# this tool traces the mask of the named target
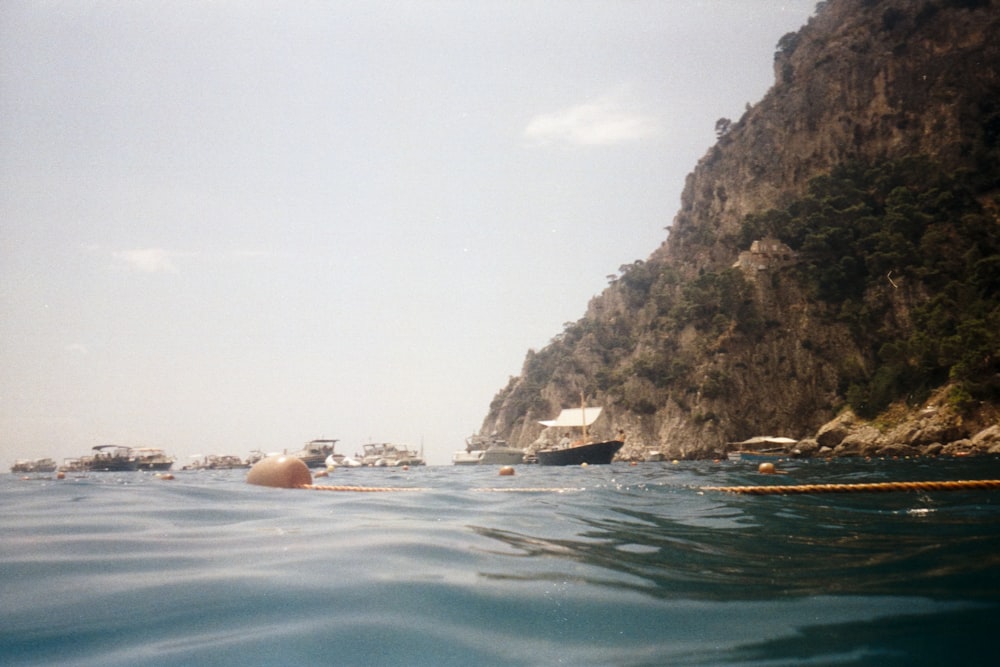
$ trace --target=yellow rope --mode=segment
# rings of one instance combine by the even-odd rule
[[[571,487],[482,487],[470,489],[474,492],[506,492],[515,493],[519,492],[532,493],[561,493],[582,491],[586,489]]]
[[[955,481],[890,482],[878,483],[843,483],[787,485],[700,487],[701,491],[716,491],[759,495],[776,494],[846,493],[855,492],[931,491],[974,489],[1000,489],[1000,480],[959,480]]]
[[[422,488],[402,487],[373,487],[351,486],[344,486],[322,485],[309,484],[299,486],[299,488],[310,490],[351,492],[393,492],[416,491],[426,491]]]
[[[955,481],[887,482],[877,483],[841,483],[786,485],[730,486],[708,486],[700,487],[700,491],[713,491],[759,495],[879,492],[925,491],[1000,489],[1000,480],[959,480]],[[307,484],[296,487],[308,490],[348,492],[388,492],[425,491],[428,489],[413,487],[382,487],[342,486]],[[487,492],[569,492],[582,490],[576,488],[529,487],[514,488],[477,488],[472,491]]]

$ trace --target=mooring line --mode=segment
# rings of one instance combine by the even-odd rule
[[[514,492],[539,493],[563,493],[584,491],[584,488],[576,487],[481,487],[470,489],[474,492],[505,492],[509,493]]]
[[[418,487],[374,487],[304,484],[296,487],[301,489],[310,490],[345,492],[425,492],[431,489]],[[586,489],[578,487],[480,487],[469,489],[473,492],[540,493],[557,493],[578,492]]]
[[[699,487],[703,491],[714,491],[760,495],[809,494],[822,493],[882,492],[905,491],[934,491],[976,489],[1000,489],[1000,480],[958,480],[954,481],[883,482],[879,483],[842,483],[786,485],[736,486],[711,486]]]
[[[395,492],[418,491],[426,491],[429,489],[414,487],[374,487],[352,486],[321,485],[311,484],[305,484],[297,487],[298,488],[310,490],[346,492]]]
[[[773,495],[835,493],[897,492],[1000,489],[1000,480],[959,480],[955,481],[927,481],[905,482],[805,484],[791,485],[710,486],[697,487],[698,490],[757,495]],[[418,487],[374,487],[304,484],[297,487],[302,489],[323,491],[375,493],[380,492],[424,492],[431,489]],[[578,492],[585,489],[577,487],[478,487],[469,490],[475,492],[520,493],[557,493]]]

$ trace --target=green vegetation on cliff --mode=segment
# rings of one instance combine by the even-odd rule
[[[747,217],[740,231],[739,244],[764,236],[775,236],[800,253],[800,261],[791,272],[811,296],[828,304],[839,320],[849,325],[861,348],[876,351],[875,371],[868,373],[846,371],[847,400],[858,415],[872,417],[898,398],[921,401],[930,390],[950,380],[958,383],[957,398],[1000,399],[1000,231],[994,214],[984,210],[977,191],[985,176],[981,172],[948,174],[930,160],[913,158],[869,167],[855,164],[836,168],[831,174],[811,180],[806,196],[787,206]],[[909,322],[895,323],[890,316],[898,290],[903,290],[913,304]],[[992,182],[1000,182],[1000,173],[993,173]]]

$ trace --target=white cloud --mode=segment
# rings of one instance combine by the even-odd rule
[[[611,94],[596,100],[551,113],[536,115],[528,124],[524,131],[524,136],[533,143],[539,145],[562,143],[573,145],[596,146],[620,144],[659,134],[660,129],[654,117],[628,107],[621,95]]]
[[[113,256],[117,260],[124,263],[127,267],[141,272],[154,273],[162,272],[177,273],[177,268],[173,261],[176,254],[162,248],[146,248],[114,252]]]
[[[88,348],[84,344],[80,343],[72,343],[65,346],[65,351],[69,353],[75,354],[79,354],[84,355],[88,353]]]

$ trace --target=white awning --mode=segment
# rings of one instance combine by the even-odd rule
[[[538,422],[548,427],[578,427],[589,426],[597,420],[602,411],[602,407],[589,407],[587,408],[579,408],[563,409],[557,418],[553,420],[546,420]]]

